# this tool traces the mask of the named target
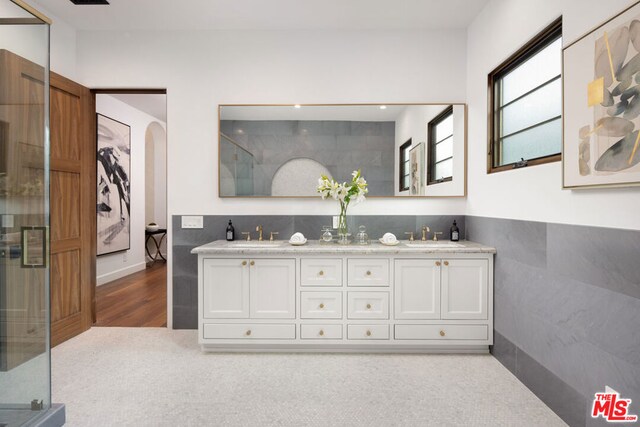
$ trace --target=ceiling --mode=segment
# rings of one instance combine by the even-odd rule
[[[489,0],[179,0],[110,0],[110,6],[76,6],[68,0],[30,0],[36,8],[41,7],[79,30],[111,30],[122,31],[145,30],[332,30],[393,29],[463,29],[467,27]]]
[[[166,95],[162,94],[108,94],[117,99],[166,123],[167,119],[166,106]]]

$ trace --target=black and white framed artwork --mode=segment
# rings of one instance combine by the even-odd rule
[[[130,126],[100,114],[97,114],[97,255],[102,255],[130,249],[130,214],[131,210],[130,173],[130,155],[131,151]]]

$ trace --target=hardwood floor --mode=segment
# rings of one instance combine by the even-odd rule
[[[94,326],[150,327],[165,327],[167,317],[166,308],[166,277],[167,271],[165,263],[156,263],[155,265],[142,271],[104,285],[96,287],[96,310],[97,318]]]

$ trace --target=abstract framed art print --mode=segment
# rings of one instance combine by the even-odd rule
[[[130,249],[130,193],[130,155],[131,151],[130,126],[100,114],[97,114],[97,255],[102,255]]]
[[[640,3],[636,3],[563,49],[563,188],[621,187],[640,184]]]

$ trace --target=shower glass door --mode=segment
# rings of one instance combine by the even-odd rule
[[[49,24],[46,18],[19,1],[0,0],[0,426],[18,426],[30,424],[47,411],[51,403],[49,336],[49,249],[48,244],[49,206]]]

